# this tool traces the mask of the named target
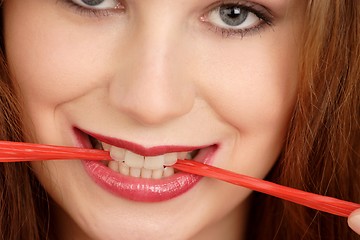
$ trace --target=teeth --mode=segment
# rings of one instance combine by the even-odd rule
[[[192,159],[192,152],[186,152],[168,153],[163,155],[153,156],[146,156],[146,157],[136,154],[135,153],[121,148],[115,147],[105,143],[101,143],[103,149],[110,152],[111,157],[115,161],[109,161],[108,166],[109,168],[126,176],[130,176],[138,178],[153,179],[160,179],[164,177],[168,177],[173,175],[175,170],[171,166],[175,164],[178,159]]]
[[[164,157],[164,164],[162,165],[167,166],[171,166],[175,164],[178,158],[177,157],[178,153],[167,153],[169,154],[165,154]]]
[[[124,163],[122,162],[120,162],[119,165],[119,169],[118,171],[122,174],[126,176],[129,176],[130,174],[130,167]],[[118,162],[116,161],[110,161],[109,164],[112,162]]]
[[[101,142],[102,148],[107,151],[109,151],[109,150],[111,146],[112,145],[110,145],[106,143]]]
[[[141,170],[140,168],[136,168],[130,167],[130,176],[139,178],[141,175]]]
[[[134,153],[130,151],[126,151],[124,163],[125,162],[129,167],[133,168],[137,168],[141,169],[144,165],[144,157]]]
[[[164,160],[165,156],[163,155],[159,155],[161,156],[145,157],[144,165],[143,166],[144,168],[154,170],[163,168],[164,164]]]
[[[154,179],[158,179],[162,178],[163,173],[163,169],[155,169],[157,170],[153,170],[152,173],[152,178]]]
[[[105,149],[106,145],[105,147],[103,143],[104,150],[106,150],[110,151],[110,154],[111,158],[117,161],[124,161],[125,157],[126,150],[125,152],[125,150],[120,148],[112,147],[109,145],[108,149]]]
[[[168,177],[173,175],[174,173],[174,168],[170,167],[166,167],[165,169],[164,167],[163,175],[164,177]]]
[[[110,161],[108,165],[108,167],[114,171],[118,171],[119,169],[119,162],[115,161]]]
[[[187,152],[181,152],[177,153],[177,158],[182,160],[186,159]]]
[[[152,176],[152,170],[144,168],[142,168],[141,171],[141,177],[144,178],[151,178]]]

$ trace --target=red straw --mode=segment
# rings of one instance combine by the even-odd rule
[[[287,187],[263,180],[247,176],[197,162],[189,160],[178,160],[173,167],[179,170],[198,175],[214,178],[270,195],[276,197],[306,206],[318,210],[345,217],[347,217],[356,209],[360,208],[360,204],[345,201],[330,197],[315,194]],[[66,160],[76,159],[93,160],[112,160],[110,156],[109,152],[96,149],[88,149],[73,147],[46,145],[28,143],[0,141],[0,162],[19,162],[30,161],[57,160],[61,159]]]

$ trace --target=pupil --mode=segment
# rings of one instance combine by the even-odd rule
[[[241,9],[242,8],[236,5],[226,5],[220,7],[220,16],[222,21],[227,24],[231,26],[237,26],[241,24],[245,21],[247,17],[249,12]]]
[[[105,1],[103,0],[83,0],[81,1],[87,5],[91,6],[95,6],[100,4]]]

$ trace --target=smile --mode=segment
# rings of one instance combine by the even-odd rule
[[[173,152],[155,156],[143,156],[135,153],[131,151],[101,142],[96,141],[96,147],[110,152],[110,155],[114,161],[107,162],[107,166],[114,171],[124,175],[133,177],[151,179],[160,179],[165,177],[169,177],[175,174],[175,170],[171,166],[175,164],[178,159],[186,159],[190,160],[194,158],[198,154],[200,150],[196,150],[189,152]]]
[[[168,200],[178,196],[186,192],[196,185],[201,180],[200,176],[174,170],[171,166],[176,163],[177,159],[185,159],[197,161],[209,164],[217,148],[216,144],[204,146],[177,146],[173,145],[165,146],[158,146],[147,148],[135,143],[101,135],[82,130],[75,129],[75,133],[79,142],[82,147],[102,149],[108,151],[113,161],[105,161],[101,162],[95,161],[83,161],[85,169],[92,179],[99,185],[106,190],[121,197],[131,200],[149,202],[154,202]]]

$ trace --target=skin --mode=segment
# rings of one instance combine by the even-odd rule
[[[351,214],[348,219],[348,223],[350,228],[356,232],[356,233],[360,235],[360,209],[358,209],[351,213]]]
[[[127,140],[148,147],[166,145],[179,145],[194,146],[218,143],[220,147],[213,159],[213,165],[260,178],[266,175],[276,160],[281,150],[296,96],[298,43],[303,7],[296,0],[255,1],[271,10],[274,16],[272,25],[248,33],[244,36],[224,36],[212,26],[201,18],[215,8],[213,0],[192,0],[174,1],[158,0],[144,1],[136,0],[128,1],[125,12],[111,12],[110,16],[83,14],[61,1],[49,0],[13,0],[4,2],[4,19],[6,54],[11,74],[19,86],[27,116],[26,127],[35,134],[36,142],[72,146],[77,145],[71,128],[75,125],[103,135]],[[242,236],[246,221],[247,211],[247,199],[252,191],[210,179],[204,179],[190,191],[174,199],[158,203],[139,203],[116,197],[95,184],[85,172],[80,160],[68,161],[51,161],[33,164],[34,171],[54,201],[53,212],[55,230],[60,239],[236,239]]]

